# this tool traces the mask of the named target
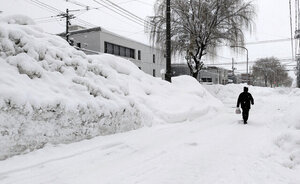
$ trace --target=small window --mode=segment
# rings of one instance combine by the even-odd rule
[[[138,50],[138,60],[141,60],[141,52],[142,51]]]
[[[120,56],[126,56],[126,49],[124,47],[120,47]]]
[[[78,43],[76,44],[78,48],[81,48],[81,43]]]
[[[130,49],[128,48],[126,48],[126,56],[125,54],[126,57],[130,57]]]
[[[114,45],[114,49],[113,53],[116,55],[120,55],[120,46],[116,45]]]
[[[156,75],[155,69],[153,69],[153,77],[157,76]]]
[[[113,54],[113,44],[109,43],[105,43],[105,53]]]
[[[135,59],[135,51],[134,53],[135,50],[134,49],[130,49],[130,57],[134,59]]]
[[[153,63],[155,63],[155,54],[153,54]]]

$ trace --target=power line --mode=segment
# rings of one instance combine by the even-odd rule
[[[45,9],[50,12],[53,13],[57,14],[58,13],[63,16],[64,12],[56,8],[45,3],[41,2],[38,0],[29,0],[37,6],[41,8]],[[88,22],[83,20],[76,17],[74,17],[76,21],[77,21],[86,26],[91,27],[96,27],[96,25],[94,25]],[[45,21],[37,21],[37,23],[44,23],[53,22],[55,21],[49,20]],[[58,16],[60,15],[55,15]]]
[[[278,61],[283,61],[287,62],[287,64],[291,63],[290,60],[292,59],[288,58],[281,58],[283,59],[278,59]],[[210,64],[205,64],[208,65],[232,65],[232,62],[228,63],[230,62],[226,63],[222,63]],[[238,65],[241,64],[246,64],[248,62],[245,61],[241,61],[243,62],[235,62],[233,63]],[[250,63],[254,63],[257,61],[248,61],[249,64]]]
[[[86,8],[90,6],[87,6],[74,0],[63,0],[65,1],[76,5],[79,6]]]
[[[144,23],[145,21],[145,20],[139,17],[123,8],[114,3],[109,0],[105,0],[105,1],[110,3],[112,5],[126,14],[130,15],[130,16],[135,18],[135,19],[139,20]],[[102,1],[104,0],[100,0]]]
[[[113,2],[109,2],[109,3],[103,0],[99,0],[102,2],[100,2],[96,0],[92,0],[95,2],[119,15],[139,25],[144,26],[145,20],[135,15],[128,11],[113,3],[114,4],[110,4]]]
[[[101,2],[94,0],[95,2],[103,7],[104,7],[116,13],[121,16],[134,22],[142,26],[144,26],[145,20],[139,17],[123,8],[112,2],[108,0],[105,1],[101,0],[100,0]],[[98,8],[88,8],[91,7],[85,4],[81,3],[80,3],[75,0],[66,0],[64,1],[69,2],[79,6],[84,7],[88,10],[89,9],[95,9],[99,10],[99,6]],[[82,20],[81,21],[82,23]]]
[[[292,41],[295,39],[291,38],[285,38],[283,39],[279,39],[269,40],[265,40],[253,42],[249,42],[245,43],[245,45],[249,45],[260,44],[272,43],[279,42]]]
[[[112,11],[125,18],[142,26],[144,26],[144,24],[140,22],[140,21],[133,18],[127,15],[125,15],[121,13],[113,7],[110,6],[106,4],[103,4],[103,0],[102,3],[96,0],[94,0],[95,2]]]
[[[38,0],[30,0],[31,2],[40,7],[43,8],[47,9],[47,10],[52,12],[53,13],[62,13],[62,11],[54,7],[44,3]]]
[[[122,2],[118,4],[123,4],[135,1],[136,2],[138,2],[149,6],[153,6],[153,4],[147,3],[140,0],[130,0],[123,2]]]

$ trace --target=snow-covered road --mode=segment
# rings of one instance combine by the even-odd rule
[[[296,101],[285,94],[278,94],[279,98],[270,97],[254,91],[255,105],[251,110],[249,124],[245,125],[241,123],[241,116],[233,114],[235,104],[235,100],[223,99],[227,110],[220,114],[208,114],[200,119],[173,124],[160,125],[119,134],[99,137],[67,145],[49,146],[28,154],[14,157],[0,162],[0,184],[94,184],[131,184],[135,183],[148,184],[179,184],[220,183],[241,184],[245,183],[276,184],[293,184],[300,183],[299,154],[299,143],[298,149],[285,149],[292,138],[294,129],[288,129],[282,121],[289,109]],[[293,151],[295,162],[290,158]],[[299,133],[299,129],[294,130]]]

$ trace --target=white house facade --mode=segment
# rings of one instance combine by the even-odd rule
[[[143,71],[155,77],[164,77],[161,71],[165,71],[166,66],[166,62],[162,51],[145,44],[129,39],[108,31],[103,29],[100,27],[96,27],[94,28],[71,31],[69,35],[69,39],[73,42],[73,45],[77,47],[82,49],[86,54],[106,53],[116,55],[127,59],[131,61]],[[64,36],[66,34],[60,34],[60,36]]]

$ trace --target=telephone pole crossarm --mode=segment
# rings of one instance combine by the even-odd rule
[[[65,37],[66,35],[66,40],[70,45],[70,41],[69,37],[70,35],[69,31],[69,27],[71,24],[70,20],[75,18],[76,17],[72,14],[69,14],[70,10],[69,12],[69,9],[66,9],[66,13],[59,14],[58,16],[60,16],[64,18],[66,18],[66,32]]]

